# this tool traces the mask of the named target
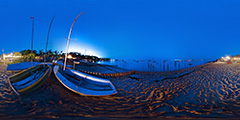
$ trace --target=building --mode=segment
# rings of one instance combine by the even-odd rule
[[[7,54],[3,54],[3,60],[11,60],[12,61],[14,59],[21,58],[23,56],[20,54],[15,54],[19,52],[12,53],[14,52]]]

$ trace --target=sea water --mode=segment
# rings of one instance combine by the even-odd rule
[[[187,60],[174,59],[172,60],[126,60],[116,59],[112,59],[109,61],[101,61],[97,62],[98,64],[115,65],[121,68],[122,68],[139,71],[155,72],[160,71],[170,71],[183,69],[192,67],[204,64],[210,62],[209,60],[202,60],[204,59],[196,60],[191,60],[193,59]]]

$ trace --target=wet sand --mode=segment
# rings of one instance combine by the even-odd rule
[[[87,117],[108,118],[120,118],[124,117],[137,118],[144,118],[148,117],[155,118],[206,118],[240,118],[240,64],[212,63],[211,63],[182,70],[167,72],[138,72],[134,75],[140,79],[136,79],[129,76],[126,76],[114,78],[109,78],[118,90],[118,94],[115,96],[101,97],[85,97],[71,92],[65,88],[58,82],[53,74],[50,77],[44,84],[43,86],[35,91],[24,96],[18,96],[12,91],[7,82],[7,78],[13,73],[5,72],[6,65],[0,65],[1,81],[0,86],[1,90],[0,99],[0,115],[3,118],[21,118],[25,117],[32,118],[83,118]]]

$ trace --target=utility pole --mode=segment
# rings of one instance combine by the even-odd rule
[[[4,49],[5,48],[2,49],[3,54],[3,58],[5,61]]]
[[[34,17],[31,17],[32,21],[32,34],[31,47],[31,64],[32,66],[33,58],[33,42],[34,28]]]

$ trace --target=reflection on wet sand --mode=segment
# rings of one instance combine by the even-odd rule
[[[117,89],[119,93],[115,96],[101,97],[86,97],[78,95],[69,91],[60,84],[52,74],[41,88],[27,95],[19,97],[13,92],[8,84],[7,78],[13,73],[6,72],[6,65],[1,64],[0,79],[0,87],[1,91],[0,96],[0,115],[4,118],[19,118],[23,117],[38,118],[68,118],[75,117],[79,118],[84,117],[161,117],[184,117],[182,118],[191,117],[240,117],[240,77],[240,64],[212,63],[181,70],[168,72],[137,72],[136,75],[141,79],[135,79],[129,76],[118,77],[110,79]]]

